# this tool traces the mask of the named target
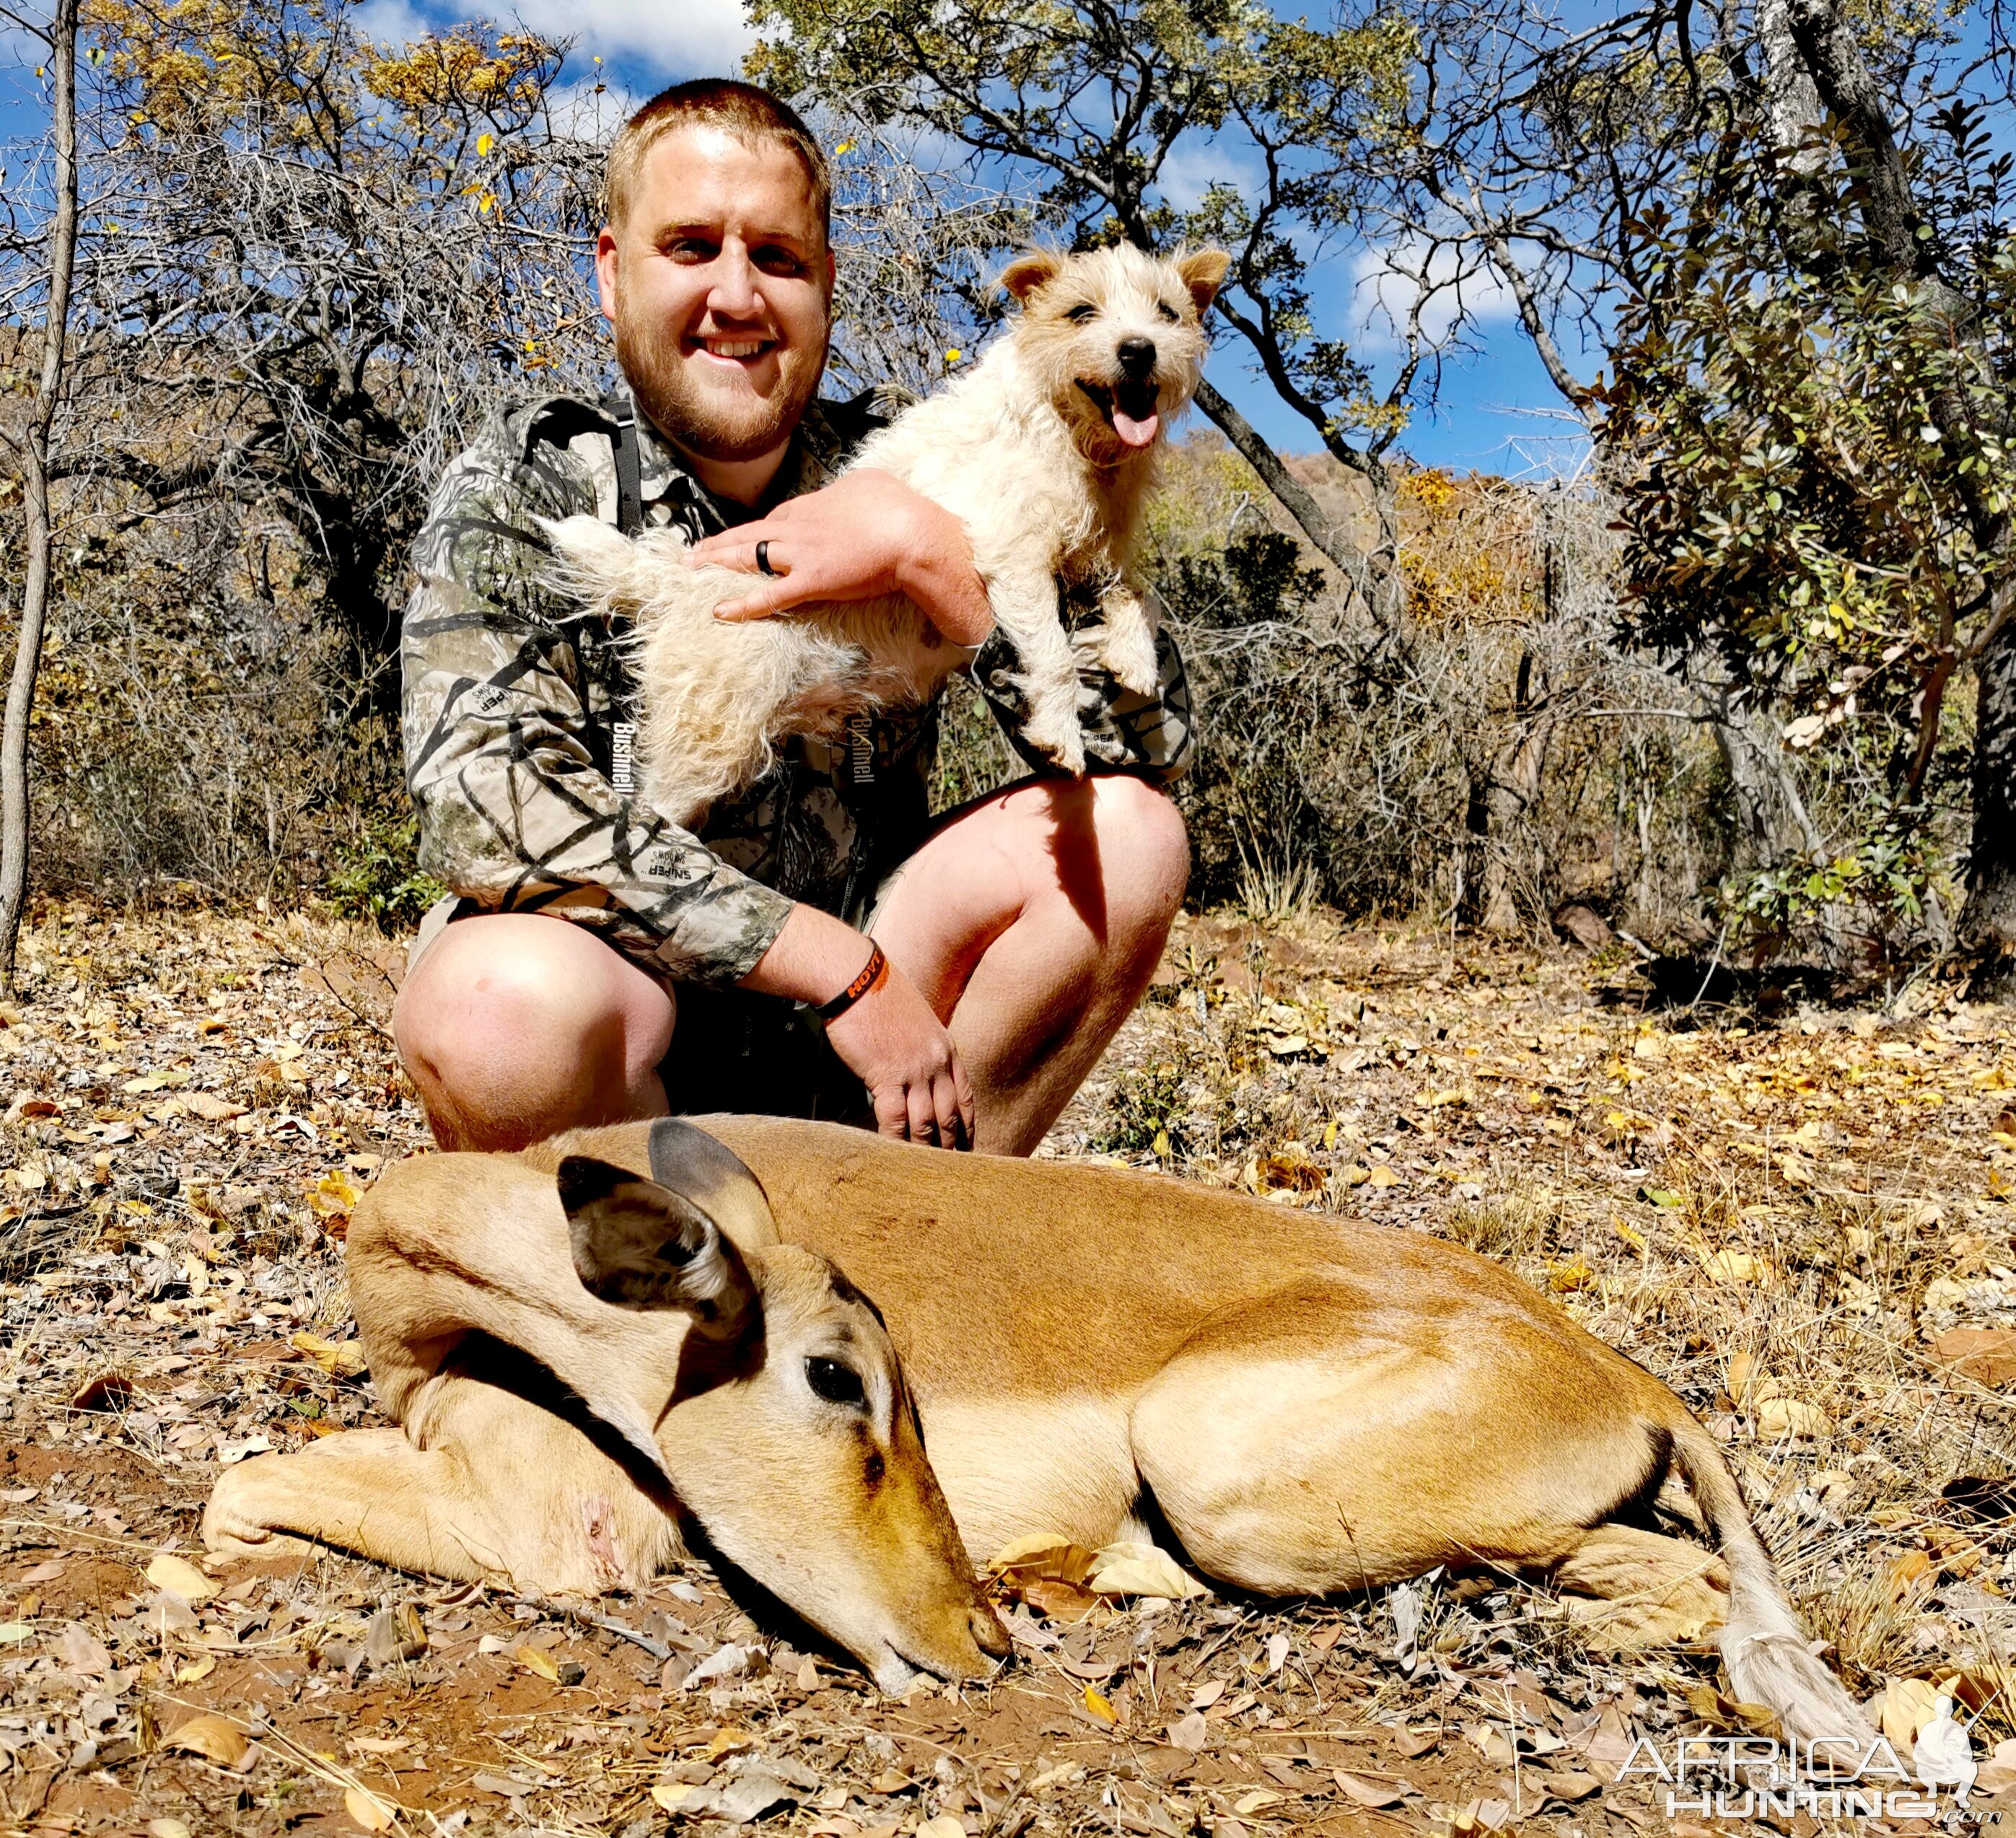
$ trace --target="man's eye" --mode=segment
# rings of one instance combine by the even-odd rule
[[[782,277],[794,277],[805,272],[806,265],[787,250],[772,248],[757,250],[754,258],[754,265],[764,272]]]
[[[718,253],[718,246],[697,238],[682,237],[675,239],[665,246],[664,253],[674,259],[700,262],[711,261]]]
[[[1089,322],[1096,316],[1097,308],[1090,303],[1082,303],[1067,310],[1064,316],[1075,323],[1082,323]]]

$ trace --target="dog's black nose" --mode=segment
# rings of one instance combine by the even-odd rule
[[[1145,337],[1135,336],[1123,339],[1118,347],[1118,356],[1121,371],[1130,378],[1143,378],[1152,372],[1156,361],[1156,348],[1153,341]]]

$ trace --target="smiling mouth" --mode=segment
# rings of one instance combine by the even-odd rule
[[[1152,444],[1159,431],[1158,387],[1151,380],[1130,380],[1110,385],[1079,380],[1077,385],[1096,406],[1123,444],[1132,449],[1143,449]]]
[[[758,338],[729,338],[718,337],[697,337],[688,341],[689,348],[720,359],[738,362],[748,362],[776,348],[776,341]]]

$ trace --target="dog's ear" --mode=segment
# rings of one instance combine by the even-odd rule
[[[1211,249],[1184,254],[1176,260],[1177,269],[1189,290],[1201,317],[1208,310],[1217,294],[1229,264],[1229,256],[1222,250]]]
[[[1062,266],[1061,258],[1054,251],[1038,248],[1023,252],[1010,261],[1000,276],[999,286],[1023,306],[1036,290],[1057,276]]]
[[[713,1339],[733,1339],[742,1332],[757,1306],[754,1285],[743,1260],[706,1210],[673,1189],[593,1157],[571,1155],[561,1160],[556,1178],[559,1196],[568,1218],[574,1269],[584,1286],[604,1301],[630,1308],[677,1308],[693,1315],[696,1328]]]

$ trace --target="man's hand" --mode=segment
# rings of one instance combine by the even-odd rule
[[[949,1033],[913,984],[892,964],[880,985],[861,997],[828,1025],[827,1036],[836,1053],[868,1089],[880,1131],[885,1135],[950,1148],[970,1148],[974,1138],[976,1112],[970,1087]],[[814,1004],[825,1003],[849,984],[863,968],[871,948],[868,939],[836,917],[801,903],[741,987]]]
[[[884,471],[865,468],[849,472],[829,487],[785,502],[762,519],[703,540],[689,551],[689,565],[713,564],[738,570],[754,576],[749,593],[717,609],[717,617],[735,622],[769,618],[802,604],[864,600],[896,593],[910,599],[945,638],[967,648],[977,647],[993,629],[993,614],[960,520]],[[778,578],[763,577],[758,570],[757,546],[767,542],[767,560]]]
[[[951,1036],[913,985],[891,964],[883,982],[828,1025],[827,1036],[837,1054],[867,1086],[881,1134],[953,1148],[971,1147],[975,1126],[975,1108],[969,1083]]]

